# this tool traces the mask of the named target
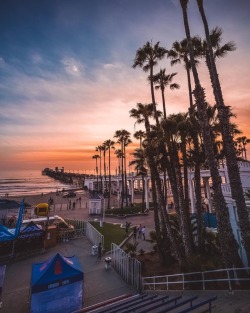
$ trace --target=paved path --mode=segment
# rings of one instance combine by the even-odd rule
[[[104,259],[99,261],[96,256],[91,255],[91,245],[85,237],[81,239],[73,240],[66,243],[57,244],[56,247],[48,249],[45,254],[38,255],[27,259],[18,261],[13,263],[7,264],[5,279],[3,289],[3,307],[0,311],[2,313],[29,313],[29,295],[31,274],[32,264],[45,261],[53,256],[58,252],[65,256],[70,256],[75,255],[82,267],[84,274],[84,305],[88,306],[125,294],[136,294],[135,290],[126,284],[114,269],[106,270],[104,266]]]
[[[84,238],[65,243],[59,244],[54,248],[47,250],[45,254],[40,255],[13,263],[7,265],[6,274],[3,291],[3,307],[0,311],[2,313],[29,313],[29,296],[30,280],[32,263],[43,262],[58,252],[66,256],[76,255],[83,269],[85,275],[84,282],[84,303],[86,307],[115,297],[121,295],[131,293],[133,294],[137,292],[125,283],[113,268],[108,272],[104,267],[104,261],[97,261],[96,257],[91,255],[91,244]],[[205,292],[193,291],[189,292],[206,296],[212,293],[217,295],[219,299],[215,302],[216,306],[213,312],[218,313],[250,313],[250,291],[235,291],[232,295],[225,291],[219,291]],[[131,222],[133,226],[142,224],[146,226],[146,238],[149,238],[149,231],[154,228],[153,215],[151,211],[148,216],[137,216],[125,219],[109,217],[104,218],[106,222],[120,223]],[[86,203],[74,210],[56,210],[54,213],[64,217],[86,220],[93,220],[97,217],[89,216]],[[152,251],[152,243],[138,239],[139,244],[136,250]],[[67,203],[66,199],[59,198],[53,195],[58,203]],[[42,202],[36,198],[34,204]],[[97,218],[102,220],[102,216]]]

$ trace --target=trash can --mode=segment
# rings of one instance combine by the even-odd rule
[[[95,244],[93,247],[92,245],[92,255],[97,255],[98,248]]]
[[[106,257],[105,260],[105,269],[111,269],[111,257]]]

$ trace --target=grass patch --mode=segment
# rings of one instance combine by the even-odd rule
[[[104,227],[100,227],[100,222],[90,222],[90,224],[98,230],[104,237],[104,248],[106,251],[110,251],[111,249],[111,244],[114,243],[119,246],[126,237],[125,230],[125,228],[120,228],[120,224],[116,224],[106,223],[104,221],[103,226]]]

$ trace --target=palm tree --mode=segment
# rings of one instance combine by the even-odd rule
[[[100,191],[102,194],[103,189],[103,185],[102,174],[102,161],[101,163],[102,157],[102,153],[103,149],[101,145],[100,145],[96,147],[96,151],[100,152],[99,153],[100,167],[100,174],[101,186]],[[99,192],[99,187],[98,190]]]
[[[123,158],[123,154],[121,150],[122,149],[117,149],[116,151],[115,149],[115,154],[118,159],[118,175],[122,174],[121,173],[121,164],[120,160]]]
[[[130,116],[136,119],[136,122],[140,124],[144,122],[146,133],[146,138],[144,141],[144,146],[147,162],[150,168],[151,179],[152,187],[152,191],[154,210],[154,218],[157,241],[160,253],[164,261],[167,261],[168,257],[168,242],[170,241],[173,254],[180,265],[185,265],[185,260],[180,250],[179,249],[171,228],[168,215],[166,214],[165,205],[165,199],[162,192],[161,180],[156,165],[154,158],[156,152],[154,148],[151,144],[151,134],[149,118],[154,115],[154,104],[145,104],[138,103],[136,109],[130,110]],[[159,213],[161,217],[161,222],[160,220]]]
[[[154,46],[151,42],[146,42],[146,44],[141,48],[140,48],[136,51],[136,55],[134,61],[133,68],[140,67],[146,72],[149,72],[149,76],[151,92],[152,102],[153,106],[157,125],[159,125],[159,120],[158,120],[155,97],[154,93],[153,78],[153,71],[154,67],[158,64],[158,61],[163,59],[167,52],[168,51],[164,48],[160,46],[160,42],[157,42]]]
[[[180,42],[176,41],[173,43],[172,47],[168,52],[168,56],[171,60],[170,64],[173,66],[173,65],[178,64],[183,62],[184,63],[184,67],[186,71],[188,84],[190,109],[192,106],[193,108],[192,88],[190,70],[191,70],[191,66],[189,58],[188,43],[186,38],[181,41]],[[192,43],[194,47],[198,44],[200,43],[200,38],[196,36],[191,38]],[[195,64],[198,65],[199,61],[195,57]]]
[[[220,242],[223,261],[225,265],[229,267],[236,266],[242,267],[242,262],[238,253],[238,246],[234,236],[230,222],[229,214],[225,200],[222,192],[221,183],[221,177],[220,177],[215,158],[213,148],[213,144],[211,138],[211,130],[207,115],[207,105],[205,97],[205,93],[200,83],[199,76],[195,65],[195,61],[190,32],[187,13],[187,8],[188,0],[180,0],[183,16],[184,26],[188,43],[189,53],[190,60],[195,84],[194,95],[196,102],[199,120],[200,123],[205,150],[208,161],[213,184],[214,202],[217,210],[218,228],[218,234]]]
[[[101,157],[99,155],[95,155],[91,157],[94,159],[95,159],[96,163],[96,168],[97,182],[97,193],[99,191],[99,187],[98,176],[98,169],[97,160]]]
[[[140,142],[140,146],[139,146],[141,150],[142,148],[142,139],[145,138],[145,132],[141,130],[137,131],[134,133],[134,138],[138,139]]]
[[[166,113],[165,96],[164,92],[167,87],[170,86],[168,87],[172,90],[181,88],[180,87],[180,85],[176,83],[172,83],[172,81],[175,75],[177,75],[177,73],[165,74],[166,69],[161,69],[160,72],[153,76],[153,83],[155,84],[155,88],[156,90],[160,89],[161,91],[163,105],[164,119],[166,119]]]
[[[109,182],[108,187],[109,185],[108,192],[108,208],[110,208],[111,189],[111,158],[110,153],[111,149],[114,149],[114,146],[115,142],[111,140],[106,140],[104,143],[104,144],[106,147],[108,151],[108,168],[109,174],[108,172],[109,178]]]
[[[114,137],[117,138],[118,138],[117,143],[120,143],[121,147],[122,155],[123,155],[122,160],[122,195],[121,210],[123,210],[124,194],[126,194],[126,204],[128,207],[128,199],[127,184],[126,165],[126,146],[132,142],[129,137],[130,137],[130,133],[127,131],[123,129],[116,131]],[[125,183],[124,181],[125,179]]]
[[[223,141],[229,179],[231,188],[232,198],[235,199],[236,203],[240,229],[243,243],[247,255],[249,266],[250,264],[250,222],[248,216],[248,212],[246,206],[242,184],[238,165],[236,152],[234,148],[234,144],[232,136],[230,130],[230,112],[229,108],[225,105],[216,65],[215,60],[212,42],[211,39],[208,24],[205,13],[203,4],[203,0],[196,0],[198,5],[199,11],[203,22],[206,38],[207,45],[207,49],[209,56],[209,61],[211,69],[211,77],[212,85],[218,111],[218,117],[221,123],[222,139]]]
[[[245,136],[241,136],[243,137],[238,137],[236,138],[236,142],[238,146],[240,149],[242,157],[243,158],[246,160],[247,160],[246,150],[246,146],[249,142],[250,144],[250,139],[249,139]]]
[[[186,38],[179,42],[177,41],[173,42],[172,49],[168,51],[168,56],[171,60],[171,65],[179,64],[180,63],[184,63],[184,67],[186,71],[187,77],[189,96],[189,110],[190,122],[192,126],[190,129],[190,134],[194,147],[192,153],[194,164],[194,170],[195,192],[195,208],[197,219],[197,230],[198,246],[201,251],[204,245],[203,236],[203,222],[202,213],[201,206],[202,208],[201,197],[201,189],[200,166],[200,154],[199,139],[200,129],[198,123],[197,117],[193,103],[193,99],[191,79],[190,70],[191,72],[191,66],[189,58],[188,42]],[[192,43],[193,47],[199,47],[200,43],[200,38],[196,36],[191,38]],[[194,62],[196,66],[200,63],[197,59],[199,55],[195,49],[194,58],[195,56]]]
[[[174,175],[174,181],[169,174],[175,205],[179,222],[179,225],[181,225],[183,245],[187,259],[189,260],[191,256],[192,250],[191,226],[190,221],[188,194],[186,194],[186,200],[184,194],[182,173],[181,166],[180,155],[180,151],[179,147],[182,139],[184,141],[183,145],[186,145],[186,135],[182,135],[180,138],[180,133],[178,127],[185,117],[182,113],[176,115],[172,115],[162,122],[162,126],[164,130],[170,162],[172,167],[172,172]],[[187,179],[187,168],[185,163],[184,170],[184,186],[188,186]],[[183,159],[186,158],[186,148],[183,152]],[[168,174],[170,171],[168,169]],[[185,136],[185,139],[182,138]]]
[[[104,142],[101,147],[101,149],[103,153],[103,160],[104,176],[104,195],[106,198],[107,190],[107,173],[106,158],[106,152],[108,149]]]

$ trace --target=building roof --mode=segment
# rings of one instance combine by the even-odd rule
[[[17,202],[17,201],[5,199],[0,199],[0,210],[2,209],[4,210],[9,209],[13,209],[20,208],[20,203]]]

